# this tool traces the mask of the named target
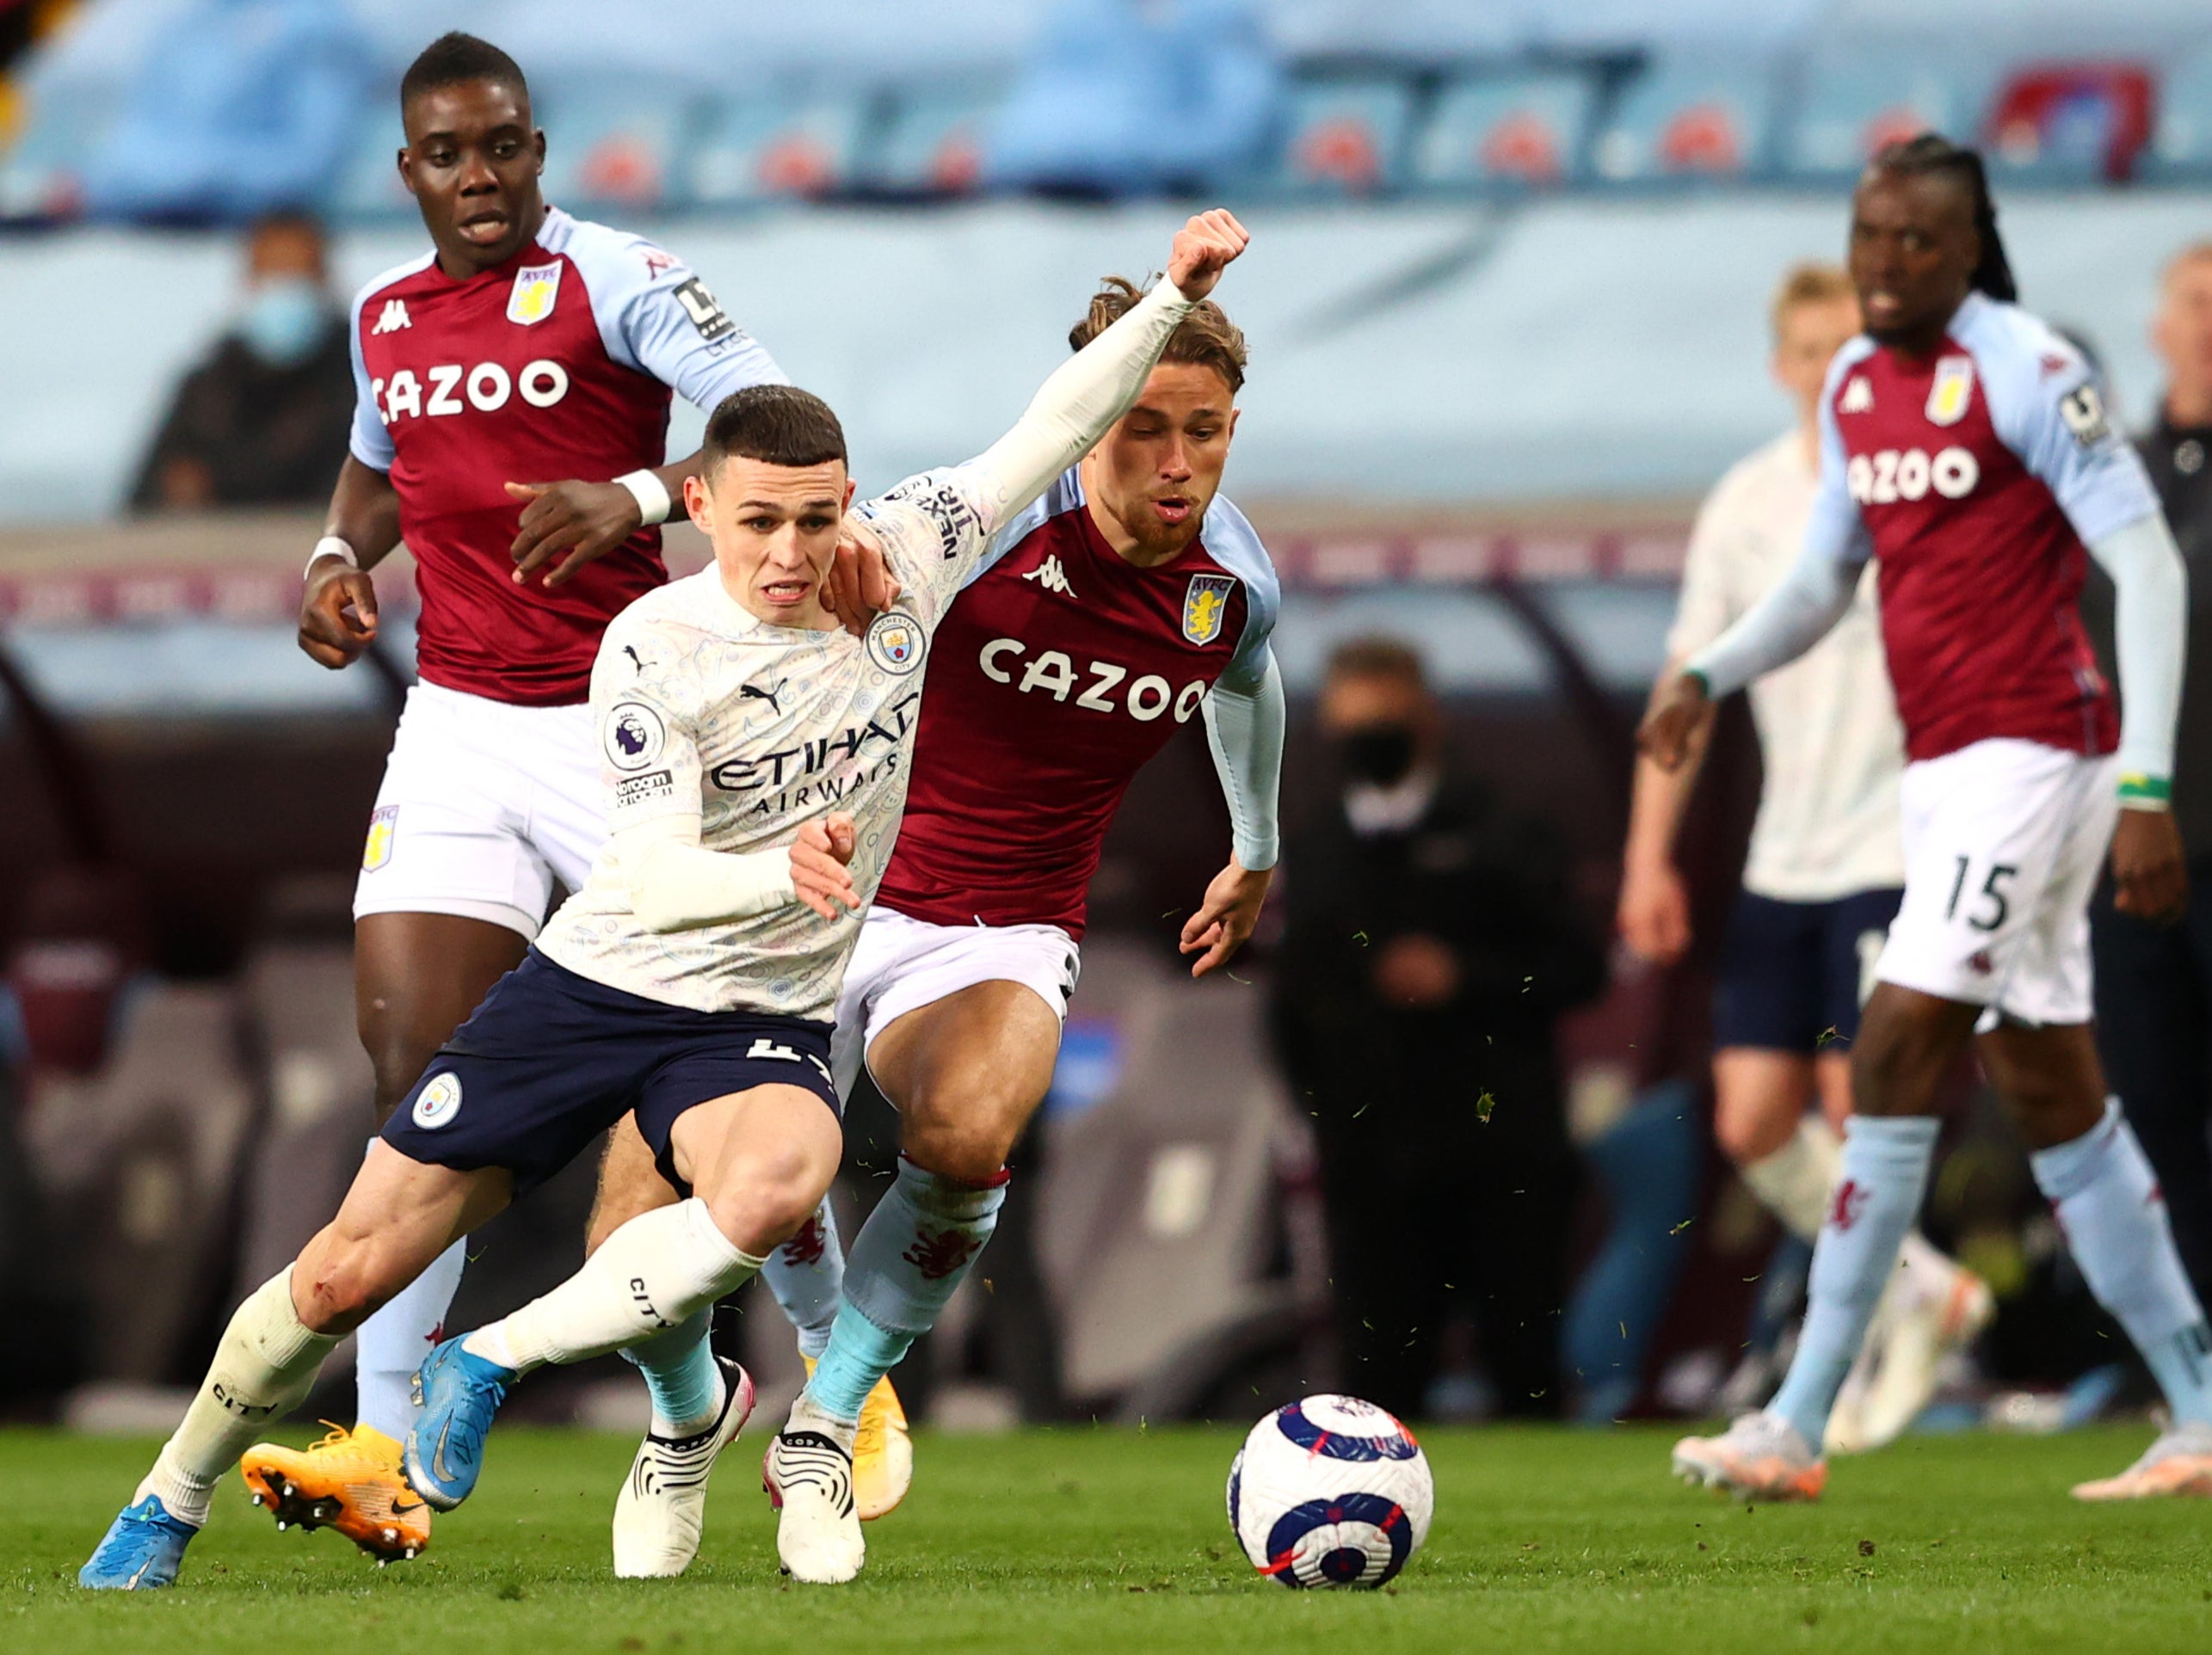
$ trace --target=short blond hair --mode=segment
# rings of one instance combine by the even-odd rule
[[[1210,367],[1223,378],[1233,397],[1242,387],[1249,356],[1244,335],[1211,298],[1193,305],[1174,331],[1158,359],[1161,361]],[[1069,331],[1069,347],[1079,351],[1137,305],[1146,291],[1124,276],[1104,277],[1082,319]]]
[[[1856,303],[1857,292],[1846,272],[1840,267],[1828,262],[1808,261],[1791,266],[1775,292],[1770,308],[1770,324],[1778,339],[1789,316],[1802,306],[1847,300]]]

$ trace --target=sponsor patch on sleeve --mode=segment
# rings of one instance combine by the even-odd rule
[[[644,771],[658,759],[665,744],[666,729],[658,712],[648,704],[630,700],[617,703],[607,713],[602,732],[603,751],[610,764],[617,770],[629,773]]]
[[[912,478],[892,490],[885,498],[913,506],[928,518],[938,534],[943,556],[947,561],[956,557],[965,538],[983,532],[982,519],[974,507],[954,485],[927,475]]]
[[[630,807],[652,799],[673,797],[673,773],[666,768],[638,775],[622,778],[615,784],[614,798],[617,808]]]
[[[703,340],[711,344],[719,344],[735,337],[738,332],[736,325],[725,313],[699,278],[693,276],[671,290]]]
[[[2111,428],[2095,385],[2086,383],[2060,398],[2060,413],[2079,447],[2092,447],[2110,438]]]

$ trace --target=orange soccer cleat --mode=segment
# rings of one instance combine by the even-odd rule
[[[399,1443],[372,1427],[359,1424],[350,1430],[328,1421],[330,1434],[303,1451],[272,1443],[256,1444],[243,1456],[239,1467],[256,1504],[271,1510],[280,1529],[294,1524],[308,1529],[330,1526],[384,1563],[416,1559],[429,1544],[431,1510],[404,1479]]]
[[[1673,1455],[1673,1471],[1686,1482],[1716,1487],[1741,1498],[1777,1502],[1818,1500],[1824,1488],[1827,1465],[1811,1452],[1797,1431],[1777,1415],[1761,1412],[1742,1416],[1725,1433],[1711,1437],[1686,1437],[1676,1445]]]
[[[2212,1426],[2186,1424],[2169,1427],[2134,1465],[2115,1477],[2077,1485],[2072,1491],[2073,1498],[2086,1501],[2102,1502],[2169,1497],[2212,1497]]]

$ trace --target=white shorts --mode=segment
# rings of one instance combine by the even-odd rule
[[[1878,980],[1955,1001],[1983,1006],[2012,1020],[2039,1025],[2087,1023],[2092,1018],[2092,976],[2087,912],[2116,821],[2116,757],[2090,757],[2030,741],[2006,739],[1981,741],[1938,759],[1907,764],[1902,779],[1903,839],[1907,866],[1906,893],[1875,970]]]
[[[607,834],[599,754],[588,705],[522,707],[427,684],[410,689],[370,823],[354,906],[354,916],[388,912],[438,913],[484,920],[534,938],[546,914],[555,880],[572,892],[580,887]]]
[[[920,920],[878,905],[870,907],[847,969],[835,1010],[832,1050],[833,1072],[841,1097],[848,1097],[875,1036],[903,1014],[982,982],[1005,980],[1029,987],[1063,1021],[1080,974],[1080,946],[1063,929],[1051,925],[946,926]]]

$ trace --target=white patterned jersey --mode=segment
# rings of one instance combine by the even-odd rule
[[[641,598],[609,624],[593,672],[590,696],[608,794],[610,831],[661,816],[695,817],[703,848],[738,854],[788,848],[804,823],[841,810],[853,816],[856,844],[849,871],[863,905],[872,897],[899,831],[930,634],[989,546],[1000,494],[978,466],[923,473],[863,507],[903,594],[859,639],[847,631],[791,629],[761,621],[728,594],[714,566]],[[539,948],[569,970],[645,999],[706,1012],[743,1011],[829,1020],[861,918],[844,910],[831,922],[796,901],[750,919],[660,934],[637,919],[616,843],[601,851],[583,888],[560,908],[537,940]]]

